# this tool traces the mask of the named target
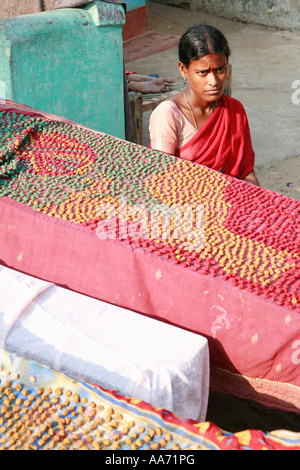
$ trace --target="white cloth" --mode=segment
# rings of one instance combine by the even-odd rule
[[[4,267],[0,267],[0,341],[5,349],[73,376],[101,386],[109,390],[116,390],[124,396],[140,399],[158,408],[163,408],[183,417],[204,421],[206,416],[209,388],[209,356],[207,340],[200,336],[127,310],[100,301],[34,278]]]

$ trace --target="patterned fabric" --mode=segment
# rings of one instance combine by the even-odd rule
[[[121,396],[112,391],[108,391],[100,387],[96,387],[0,349],[0,423],[0,450],[137,450],[260,450],[300,450],[300,434],[282,431],[265,434],[254,429],[232,434],[225,432],[211,422],[199,423],[176,416],[166,410],[156,409],[144,402]]]
[[[283,195],[254,186],[196,164],[86,129],[62,119],[11,103],[1,102],[0,117],[0,259],[2,264],[82,293],[171,323],[208,337],[212,375],[211,386],[222,391],[257,400],[284,410],[300,412],[299,346],[300,313],[300,255],[300,202]]]
[[[300,212],[300,202],[238,181],[233,181],[222,175],[199,166],[134,145],[107,135],[98,135],[69,123],[13,112],[4,112],[0,114],[1,144],[0,158],[3,162],[0,170],[1,184],[0,196],[8,196],[14,200],[24,203],[41,213],[77,224],[93,231],[102,228],[109,236],[121,239],[120,233],[110,233],[109,219],[114,219],[119,198],[127,198],[127,206],[133,206],[132,215],[128,214],[126,239],[138,247],[144,244],[148,252],[157,252],[174,263],[214,276],[221,276],[236,286],[267,298],[278,304],[300,312],[299,294],[300,290],[299,274],[300,270],[299,241],[300,233],[295,226],[288,227],[289,218],[298,223]],[[187,227],[192,230],[186,237],[182,230],[180,214],[175,213],[174,226],[171,234],[162,224],[151,237],[147,221],[136,214],[136,204],[148,208],[158,205],[163,208],[184,209],[185,204],[193,208],[204,204],[206,215],[203,230],[193,231],[194,224]],[[190,215],[195,218],[197,214],[194,209]],[[164,234],[169,235],[167,240],[163,239]]]

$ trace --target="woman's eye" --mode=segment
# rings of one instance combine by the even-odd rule
[[[225,73],[226,69],[226,65],[222,66],[221,66],[214,69],[214,73],[220,74]],[[212,70],[202,70],[204,71],[199,71],[198,74],[202,77],[206,77]]]

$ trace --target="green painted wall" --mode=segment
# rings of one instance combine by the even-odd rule
[[[125,138],[123,81],[123,56],[122,29],[125,22],[125,14],[122,6],[108,3],[98,0],[82,9],[64,9],[8,18],[0,20],[0,97],[29,105],[45,112],[56,114],[86,126],[121,138]]]

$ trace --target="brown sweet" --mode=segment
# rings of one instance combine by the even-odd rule
[[[172,435],[159,427],[146,429],[144,425],[136,425],[135,421],[126,419],[120,409],[96,402],[62,387],[41,387],[36,377],[32,376],[27,380],[31,385],[23,384],[18,374],[14,373],[13,377],[1,366],[0,381],[0,450],[36,450],[40,449],[67,450],[75,449],[86,450],[101,450],[102,448],[116,450],[124,448],[135,450],[147,448],[154,450],[165,449],[168,441],[172,440]],[[160,437],[160,442],[153,442],[156,436]],[[173,449],[177,449],[177,445],[173,443]]]

